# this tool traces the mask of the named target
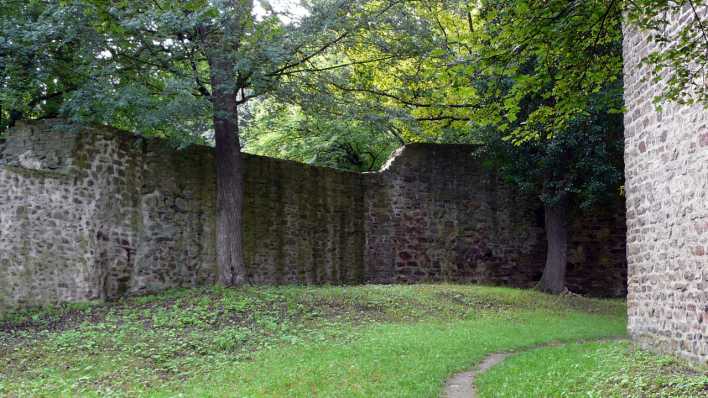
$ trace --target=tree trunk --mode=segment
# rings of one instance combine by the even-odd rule
[[[567,263],[567,201],[561,198],[556,204],[544,206],[545,214],[545,228],[547,240],[547,251],[545,268],[541,279],[537,287],[542,291],[554,294],[558,294],[564,291],[565,287],[565,279]]]
[[[236,89],[233,79],[233,64],[225,57],[218,57],[209,60],[212,89],[213,119],[215,138],[217,190],[217,263],[219,271],[219,282],[225,286],[242,285],[246,280],[246,270],[243,251],[243,212],[244,190],[244,163],[239,141],[238,116]]]

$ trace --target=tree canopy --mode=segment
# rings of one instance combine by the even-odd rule
[[[537,195],[546,212],[549,247],[547,269],[556,268],[556,280],[544,289],[556,292],[562,288],[568,207],[591,206],[617,191],[621,183],[622,89],[622,22],[650,31],[654,46],[644,60],[653,72],[648,78],[663,81],[663,98],[685,104],[708,103],[705,79],[708,65],[708,36],[705,1],[609,0],[482,0],[475,2],[456,0],[306,0],[294,13],[252,0],[154,0],[142,2],[127,0],[7,0],[0,5],[0,132],[19,119],[62,116],[167,137],[178,143],[209,142],[215,144],[217,163],[220,280],[227,285],[245,282],[241,243],[243,184],[242,146],[256,153],[360,171],[375,170],[396,146],[415,141],[479,143],[490,165],[521,190]],[[670,16],[680,15],[688,22],[680,29],[667,29]]]

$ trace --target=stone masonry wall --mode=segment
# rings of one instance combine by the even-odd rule
[[[545,242],[542,219],[534,199],[519,196],[472,156],[475,147],[448,145],[409,145],[397,153],[382,172],[357,174],[250,155],[246,157],[245,249],[249,280],[255,283],[385,283],[431,281],[469,281],[527,287],[539,279],[543,267]],[[93,299],[108,299],[136,293],[157,291],[170,287],[212,284],[215,279],[215,175],[211,148],[195,146],[179,152],[163,141],[143,138],[109,128],[79,126],[58,120],[19,125],[0,146],[0,307]],[[624,219],[621,208],[607,208],[607,215],[582,216],[571,229],[568,283],[572,291],[610,296],[625,294]]]
[[[245,259],[249,269],[249,280],[256,283],[361,283],[365,279],[362,247],[365,233],[365,220],[362,216],[365,190],[362,175],[325,168],[320,168],[289,161],[248,155],[246,159],[245,222]]]
[[[663,352],[674,353],[701,363],[708,362],[708,111],[700,106],[682,106],[670,103],[663,104],[663,111],[659,112],[652,103],[653,97],[661,93],[662,85],[642,79],[650,74],[648,68],[639,62],[654,49],[647,34],[625,25],[624,39],[625,124],[625,151],[627,218],[628,282],[629,331],[633,339],[645,347]],[[668,30],[674,30],[687,20],[691,11],[686,9],[686,15],[672,15],[675,22]]]
[[[371,220],[366,263],[376,271],[370,273],[385,282],[404,282],[458,280],[524,286],[539,278],[543,267],[544,251],[543,226],[536,224],[531,198],[519,197],[501,184],[493,174],[484,170],[479,160],[474,157],[470,145],[409,145],[380,173],[372,175],[371,187],[379,195],[367,195],[367,217]]]
[[[169,287],[213,282],[214,273],[213,220],[213,172],[203,158],[210,153],[202,148],[194,148],[178,154],[156,141],[146,141],[129,134],[109,129],[91,129],[57,122],[17,127],[5,146],[0,175],[0,291],[0,298],[18,305],[40,304],[48,302],[111,298],[130,293],[160,290]]]
[[[536,198],[521,195],[501,182],[498,176],[482,167],[482,161],[474,156],[474,146],[464,145],[413,144],[401,149],[381,172],[368,175],[366,205],[368,224],[366,254],[367,274],[374,276],[374,282],[463,281],[531,288],[540,278],[544,267],[546,242],[540,201]],[[569,259],[567,281],[569,289],[579,293],[606,296],[623,296],[626,292],[624,204],[619,201],[609,209],[595,211],[593,215],[578,214],[569,231]]]
[[[215,282],[215,173],[211,148],[195,146],[180,152],[160,140],[146,140],[130,134],[106,128],[87,128],[56,121],[17,127],[4,145],[0,178],[0,299],[15,305],[41,304],[46,302],[112,298],[127,294],[162,290],[169,287],[209,284]],[[261,157],[246,156],[245,250],[250,280],[255,283],[354,283],[363,281],[363,187],[360,175]]]

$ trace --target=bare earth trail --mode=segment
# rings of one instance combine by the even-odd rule
[[[477,375],[483,373],[492,367],[500,363],[513,353],[493,353],[484,358],[484,359],[477,367],[472,370],[456,374],[447,380],[443,396],[449,398],[464,398],[477,397],[474,384]]]
[[[507,357],[542,348],[562,346],[570,343],[551,342],[546,344],[535,345],[519,351],[509,352],[498,352],[487,355],[475,368],[454,375],[447,380],[442,395],[443,398],[477,398],[475,386],[475,381],[478,376],[493,367],[504,361]],[[584,340],[578,341],[575,343],[601,342],[627,339],[624,337],[606,338],[594,340]]]

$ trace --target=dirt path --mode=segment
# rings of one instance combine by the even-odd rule
[[[487,356],[477,367],[472,370],[454,375],[446,383],[444,397],[451,398],[465,398],[476,397],[474,382],[477,375],[483,373],[492,367],[500,363],[513,353],[494,353]]]
[[[500,363],[510,356],[537,349],[555,346],[561,346],[571,343],[562,343],[554,341],[555,342],[546,343],[533,346],[520,351],[510,352],[499,352],[490,354],[485,357],[480,364],[471,370],[453,375],[447,381],[441,397],[448,398],[473,398],[477,397],[475,389],[475,380],[477,376],[485,372],[494,366]],[[604,342],[608,341],[625,340],[627,337],[623,337],[582,340],[577,341],[574,343]]]

